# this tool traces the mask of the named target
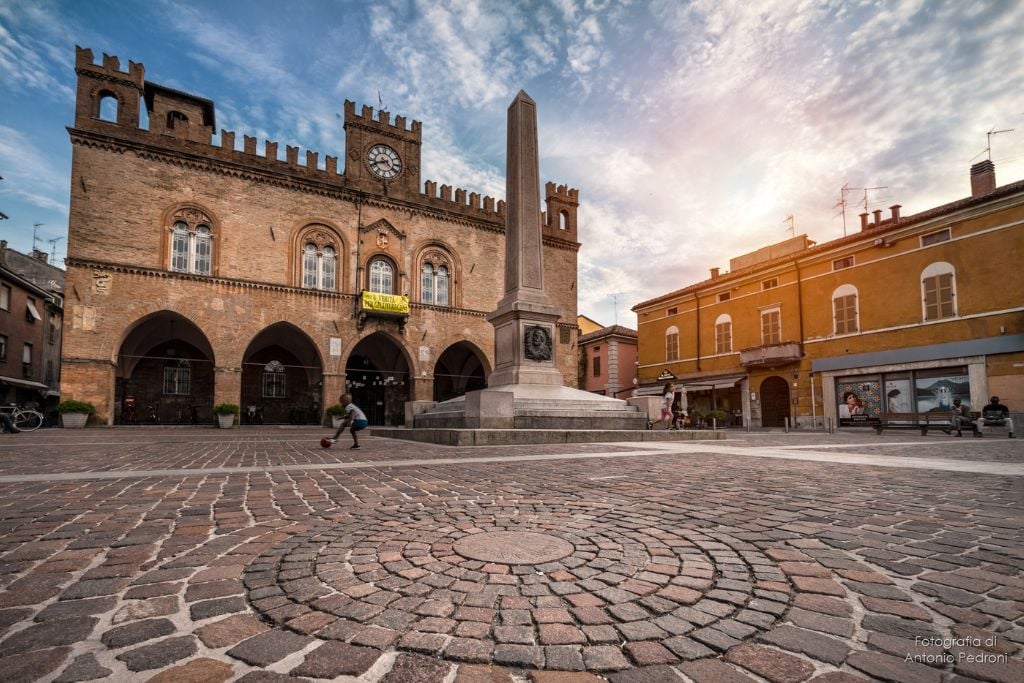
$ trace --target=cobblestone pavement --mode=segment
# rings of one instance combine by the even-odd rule
[[[452,448],[366,437],[360,450],[318,447],[325,430],[264,428],[233,430],[157,428],[37,432],[0,438],[0,681],[284,681],[330,679],[393,683],[585,682],[702,682],[1024,681],[1024,441],[911,434],[731,433],[727,442]]]

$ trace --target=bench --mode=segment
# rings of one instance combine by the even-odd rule
[[[873,426],[877,434],[881,435],[883,430],[887,428],[891,429],[896,428],[920,429],[922,436],[926,436],[929,429],[957,430],[968,429],[978,434],[977,425],[973,422],[961,425],[959,429],[954,425],[954,412],[926,412],[922,413],[892,413],[879,416],[878,423]]]

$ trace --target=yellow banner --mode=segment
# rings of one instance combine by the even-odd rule
[[[399,295],[393,295],[362,291],[362,309],[368,310],[400,314],[409,314],[409,302],[408,297]]]

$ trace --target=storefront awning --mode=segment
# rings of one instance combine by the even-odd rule
[[[681,389],[687,392],[707,391],[714,389],[718,390],[734,388],[737,383],[745,378],[745,376],[736,376],[734,377],[728,377],[710,378],[698,381],[691,380],[687,380]]]
[[[20,379],[4,376],[0,376],[0,383],[6,383],[15,386],[45,390],[49,389],[48,385],[38,382]]]

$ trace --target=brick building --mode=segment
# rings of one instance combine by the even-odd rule
[[[818,245],[801,235],[731,260],[727,274],[712,267],[710,279],[638,304],[639,375],[642,393],[656,394],[664,381],[674,380],[692,411],[723,410],[732,414],[735,422],[756,426],[821,425],[828,419],[841,426],[870,423],[883,412],[923,412],[947,408],[957,396],[976,411],[995,393],[1014,411],[1024,411],[1024,241],[1024,181],[997,187],[993,163],[986,161],[971,168],[971,196],[909,216],[901,216],[899,205],[891,207],[891,216],[862,214],[859,232]],[[852,414],[845,401],[858,404]]]
[[[47,413],[55,412],[59,396],[60,370],[60,352],[62,339],[64,271],[48,264],[46,252],[34,251],[30,256],[8,248],[7,241],[0,241],[0,404],[34,404]]]
[[[282,159],[276,143],[243,136],[238,150],[235,133],[223,130],[216,142],[214,102],[145,81],[144,66],[131,61],[124,72],[117,58],[105,55],[97,65],[90,49],[77,49],[78,88],[74,127],[69,129],[73,149],[68,251],[68,321],[62,386],[65,397],[93,401],[100,422],[117,423],[133,418],[124,406],[134,404],[136,420],[186,421],[194,408],[205,422],[215,402],[257,407],[265,422],[321,422],[324,410],[347,386],[375,424],[401,424],[406,400],[443,400],[483,386],[493,364],[493,327],[484,319],[503,294],[504,202],[420,179],[421,123],[345,102],[343,170],[338,158],[287,146]],[[564,376],[575,386],[577,232],[578,191],[548,182],[543,223],[545,287],[561,314],[556,354]]]

